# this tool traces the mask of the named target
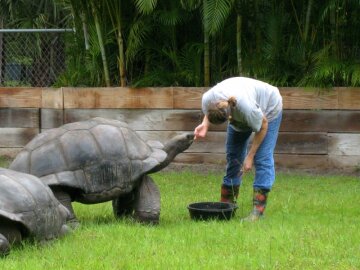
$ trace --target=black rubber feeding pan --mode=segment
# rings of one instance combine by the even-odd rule
[[[222,202],[199,202],[197,203],[193,203],[188,206],[189,211],[191,219],[196,220],[211,220],[215,219],[220,220],[230,220],[235,214],[237,208],[238,208],[235,204]]]

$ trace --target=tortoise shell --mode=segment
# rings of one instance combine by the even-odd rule
[[[138,183],[141,176],[150,171],[166,159],[167,153],[162,150],[163,146],[160,142],[155,141],[145,142],[125,123],[120,121],[101,118],[94,118],[86,121],[70,123],[54,129],[49,130],[39,134],[25,146],[12,163],[10,169],[35,175],[39,177],[50,186],[60,186],[70,190],[73,200],[85,203],[94,203],[107,201],[118,196],[131,192]]]
[[[23,235],[35,238],[41,240],[51,239],[57,237],[61,234],[61,230],[67,219],[69,212],[55,197],[50,188],[43,183],[40,179],[32,175],[14,171],[0,167],[0,219],[6,219],[19,224]]]

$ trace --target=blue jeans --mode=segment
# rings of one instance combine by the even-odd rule
[[[282,118],[282,112],[276,119],[275,119],[268,123],[268,129],[266,134],[254,157],[255,177],[253,187],[256,188],[271,190],[275,179],[274,152]],[[241,167],[247,154],[247,149],[252,131],[244,132],[235,131],[229,124],[227,128],[226,151],[227,164],[226,169],[226,174],[223,179],[223,184],[228,186],[237,185],[241,185],[242,179]]]

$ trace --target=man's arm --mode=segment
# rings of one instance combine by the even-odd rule
[[[197,138],[204,138],[206,136],[208,129],[210,125],[210,123],[206,115],[205,115],[201,124],[195,128],[194,132],[195,138],[194,136],[195,141]]]
[[[267,132],[268,126],[268,122],[265,116],[264,116],[262,120],[262,123],[261,127],[259,131],[255,133],[252,144],[247,156],[244,161],[243,168],[244,172],[250,171],[252,169],[254,157],[265,136]]]

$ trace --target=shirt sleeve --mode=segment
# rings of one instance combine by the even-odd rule
[[[205,115],[209,114],[208,113],[209,105],[212,101],[211,96],[211,91],[209,90],[203,94],[202,101],[202,110]]]
[[[261,128],[264,115],[259,106],[257,105],[250,113],[247,118],[248,118],[247,121],[249,125],[254,132],[259,132]]]

